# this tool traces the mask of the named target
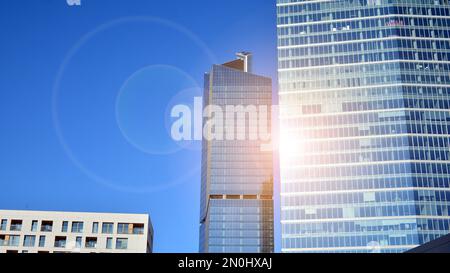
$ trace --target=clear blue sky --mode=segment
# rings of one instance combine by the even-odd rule
[[[254,52],[254,72],[271,77],[276,87],[276,43],[275,0],[178,0],[168,1],[146,0],[81,0],[82,5],[77,7],[67,5],[65,0],[16,0],[2,1],[0,11],[0,167],[0,209],[15,209],[150,213],[155,231],[155,252],[198,252],[199,197],[200,187],[200,146],[196,143],[181,147],[170,139],[167,130],[171,120],[168,112],[172,104],[190,101],[193,94],[199,94],[204,72],[215,62],[225,62],[233,58],[236,51],[246,50]],[[279,248],[278,212],[276,242]]]

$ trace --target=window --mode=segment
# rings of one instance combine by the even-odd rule
[[[116,241],[116,249],[127,249],[127,247],[128,239],[124,238],[117,238]]]
[[[26,247],[34,247],[36,238],[36,236],[32,235],[26,235],[24,238],[23,246]]]
[[[6,253],[18,253],[18,251],[16,250],[7,250]]]
[[[97,242],[97,238],[95,237],[86,237],[86,241],[85,246],[87,248],[96,248]]]
[[[8,246],[19,246],[20,236],[18,235],[10,235],[9,237]]]
[[[72,222],[72,227],[71,232],[78,233],[82,233],[83,231],[83,224],[84,226],[83,222]]]
[[[133,234],[144,234],[144,224],[133,224]]]
[[[4,230],[2,231],[6,230],[7,226],[7,219],[2,219],[1,222],[0,226],[0,230]]]
[[[106,241],[106,249],[112,249],[112,243],[113,239],[110,237],[108,237]]]
[[[0,235],[0,246],[2,246],[6,245],[6,241],[7,243],[6,239],[6,235]]]
[[[53,225],[53,221],[42,221],[41,227],[41,231],[44,232],[51,232],[52,230]]]
[[[119,222],[118,227],[117,233],[120,234],[129,234],[129,224],[127,223],[120,223]]]
[[[39,238],[39,247],[45,247],[45,236],[43,235],[42,234]]]
[[[364,192],[363,194],[363,198],[364,202],[374,202],[376,201],[376,197],[375,192]]]
[[[63,221],[62,223],[62,227],[61,232],[67,232],[68,230],[68,221]]]
[[[81,248],[82,246],[82,237],[76,237],[76,243],[75,247],[77,248]]]
[[[66,246],[66,236],[56,236],[55,239],[54,247],[63,248],[67,247]]]
[[[13,231],[21,231],[22,225],[22,220],[12,220],[11,223],[10,230]]]
[[[38,222],[37,220],[33,220],[32,222],[31,229],[32,232],[36,232],[38,228]]]
[[[98,222],[94,222],[92,228],[92,233],[98,233],[98,227],[99,223]]]
[[[114,225],[113,223],[103,223],[102,226],[102,233],[107,234],[111,234],[113,233],[113,229]]]

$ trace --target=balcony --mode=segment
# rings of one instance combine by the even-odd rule
[[[86,240],[85,247],[88,248],[96,248],[97,244],[97,238],[95,237],[87,237]]]
[[[66,246],[66,237],[61,236],[57,236],[55,239],[54,247],[61,248],[65,248]]]
[[[137,234],[140,235],[144,234],[144,224],[133,224],[133,234]]]
[[[52,230],[53,225],[53,221],[42,221],[41,228],[41,232],[51,232]]]
[[[11,225],[10,230],[11,231],[21,231],[22,225]]]
[[[21,231],[22,227],[22,220],[12,220],[11,222],[10,231]]]
[[[7,227],[7,220],[3,219],[2,221],[1,219],[0,227],[0,231],[5,231]]]

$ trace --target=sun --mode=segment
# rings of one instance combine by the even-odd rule
[[[279,144],[279,148],[280,160],[284,161],[285,162],[290,162],[301,155],[303,148],[302,150],[303,143],[302,138],[297,134],[293,132],[289,132],[288,130],[283,130],[283,128],[280,132]]]

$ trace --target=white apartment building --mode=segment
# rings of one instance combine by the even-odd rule
[[[148,214],[89,213],[75,212],[24,211],[12,210],[0,210],[0,253],[148,253],[152,252],[153,236],[153,228]]]

